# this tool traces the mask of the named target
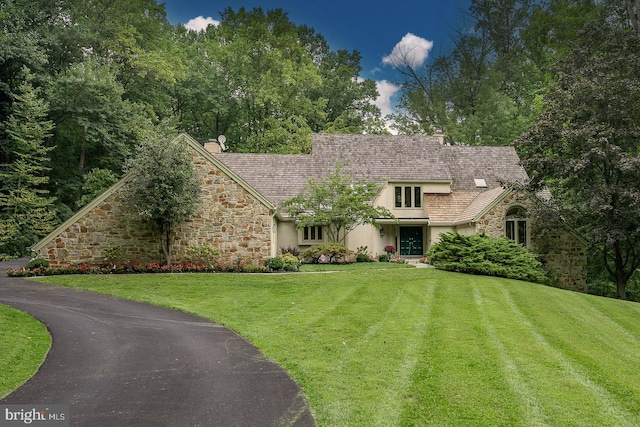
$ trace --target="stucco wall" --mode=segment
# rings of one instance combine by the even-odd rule
[[[221,252],[217,262],[228,264],[240,261],[246,264],[260,265],[265,258],[272,256],[273,217],[269,208],[201,155],[194,151],[194,164],[202,186],[202,193],[199,205],[193,217],[176,230],[172,256],[172,263],[186,260],[188,247],[207,244],[215,247]],[[147,225],[130,213],[131,209],[122,199],[120,192],[116,192],[88,212],[60,233],[50,242],[38,251],[38,255],[56,266],[79,264],[99,264],[103,262],[103,249],[112,246],[119,246],[123,257],[134,263],[143,262],[162,262],[164,258],[158,238]]]
[[[535,229],[533,221],[529,221],[527,225],[529,229],[529,245],[532,250],[541,252],[540,258],[554,283],[564,288],[583,292],[586,291],[586,276],[587,256],[586,245],[581,239],[566,229],[560,229],[546,237],[544,242],[537,238],[538,234]],[[519,206],[530,212],[534,202],[522,193],[515,192],[509,194],[481,218],[476,225],[476,231],[479,233],[483,232],[491,237],[505,237],[505,219],[507,211],[512,207]]]

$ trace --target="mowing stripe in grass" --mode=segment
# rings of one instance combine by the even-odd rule
[[[573,377],[578,383],[591,392],[594,396],[593,402],[598,402],[608,418],[614,422],[614,425],[621,426],[637,426],[638,422],[637,417],[618,405],[614,396],[607,390],[593,381],[584,373],[559,349],[551,345],[537,329],[527,316],[523,313],[514,301],[502,282],[500,284],[501,290],[505,300],[509,308],[527,328],[530,335],[550,354],[556,359],[565,372]]]
[[[640,337],[636,329],[630,329],[626,327],[617,319],[610,318],[610,313],[605,313],[602,309],[600,305],[595,302],[601,298],[582,298],[578,301],[583,307],[588,308],[589,314],[593,317],[593,312],[595,312],[598,319],[604,324],[636,345],[640,345]],[[635,317],[640,317],[640,313],[636,312],[635,314],[630,314],[625,320],[633,319]],[[626,302],[620,301],[621,304],[626,304]],[[639,307],[640,304],[632,303]]]
[[[321,308],[323,309],[313,312],[313,315],[307,315],[303,321],[305,325],[311,325],[316,324],[335,311],[355,294],[361,291],[361,290],[364,285],[345,287],[341,295],[330,304]],[[323,288],[317,289],[312,298],[323,293],[326,289],[324,286]]]
[[[382,404],[378,407],[378,411],[373,418],[375,425],[399,425],[405,396],[405,391],[409,389],[412,376],[416,368],[427,327],[427,323],[430,317],[431,305],[433,302],[434,286],[430,285],[426,290],[424,301],[420,309],[420,314],[414,324],[414,329],[411,337],[408,337],[403,359],[399,371],[392,382],[386,385],[385,396],[381,400]]]
[[[368,425],[393,425],[400,413],[401,406],[399,402],[402,392],[406,387],[416,362],[410,360],[416,358],[416,347],[420,345],[425,323],[425,307],[428,307],[428,295],[421,298],[421,305],[417,305],[415,297],[406,292],[403,286],[398,287],[386,283],[376,286],[378,290],[367,288],[358,297],[358,303],[351,303],[357,307],[359,303],[368,307],[370,303],[381,304],[377,311],[363,310],[370,313],[370,317],[362,318],[358,309],[342,314],[353,321],[362,322],[358,327],[359,333],[355,341],[343,341],[344,350],[340,356],[337,366],[337,371],[341,376],[362,378],[357,392],[370,397],[369,401],[376,401],[379,405],[363,405],[363,401],[357,402],[347,398],[331,407],[331,419],[334,424],[340,424],[339,413],[343,420],[350,419]],[[416,327],[408,335],[405,328],[402,334],[397,333],[397,318],[405,319],[409,317],[414,318]],[[372,348],[380,349],[380,357],[363,364]],[[389,299],[368,301],[381,290],[389,294]],[[379,399],[382,392],[386,394],[386,399]]]
[[[411,379],[411,385],[407,391],[402,416],[402,420],[411,420],[412,425],[463,426],[500,426],[519,425],[522,419],[520,398],[511,388],[501,373],[502,366],[496,350],[481,322],[482,317],[474,300],[472,276],[453,274],[444,275],[438,272],[430,274],[435,282],[434,297],[418,365]]]
[[[524,311],[528,312],[537,326],[543,333],[550,344],[559,348],[595,382],[608,391],[614,398],[617,404],[632,414],[640,414],[640,403],[637,398],[640,394],[640,384],[637,380],[637,356],[640,352],[640,342],[631,331],[619,328],[594,307],[601,298],[569,292],[559,291],[545,304],[546,316],[535,315],[541,307],[532,310],[532,306],[520,304]],[[622,308],[630,303],[608,300],[609,306]],[[634,312],[629,312],[630,319],[617,319],[628,322],[634,318]],[[548,287],[540,291],[548,294]],[[614,310],[618,316],[623,310]]]
[[[496,330],[488,316],[486,311],[483,306],[483,299],[477,286],[474,286],[474,299],[482,317],[482,322],[484,327],[488,332],[491,343],[496,347],[504,372],[505,378],[511,388],[520,398],[525,407],[523,418],[529,426],[548,426],[544,411],[532,391],[521,377],[517,364],[509,355],[503,343],[500,339]]]

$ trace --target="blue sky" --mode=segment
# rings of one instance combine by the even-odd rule
[[[344,49],[351,51],[356,50],[362,54],[361,64],[363,69],[361,77],[376,80],[381,97],[377,103],[384,113],[388,113],[399,88],[398,84],[400,77],[390,64],[394,50],[411,51],[417,64],[446,51],[450,45],[450,38],[454,30],[460,28],[463,14],[468,10],[469,0],[273,0],[158,0],[165,5],[168,20],[173,24],[181,24],[196,29],[208,23],[214,23],[220,19],[219,13],[229,6],[236,11],[241,7],[249,9],[260,7],[266,10],[279,8],[287,12],[290,20],[298,25],[305,24],[324,36],[333,50]]]

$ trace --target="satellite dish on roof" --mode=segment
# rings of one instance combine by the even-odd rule
[[[219,135],[217,139],[219,143],[220,147],[222,151],[225,151],[227,147],[226,146],[225,144],[226,140],[226,136],[224,135]]]

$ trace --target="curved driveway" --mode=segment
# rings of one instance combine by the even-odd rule
[[[315,424],[307,403],[299,387],[285,371],[265,358],[257,349],[233,332],[199,317],[168,309],[73,289],[10,278],[0,268],[0,302],[27,312],[47,325],[52,335],[52,347],[38,373],[24,385],[2,400],[0,404],[70,404],[70,425],[95,427],[132,426],[311,426]]]

